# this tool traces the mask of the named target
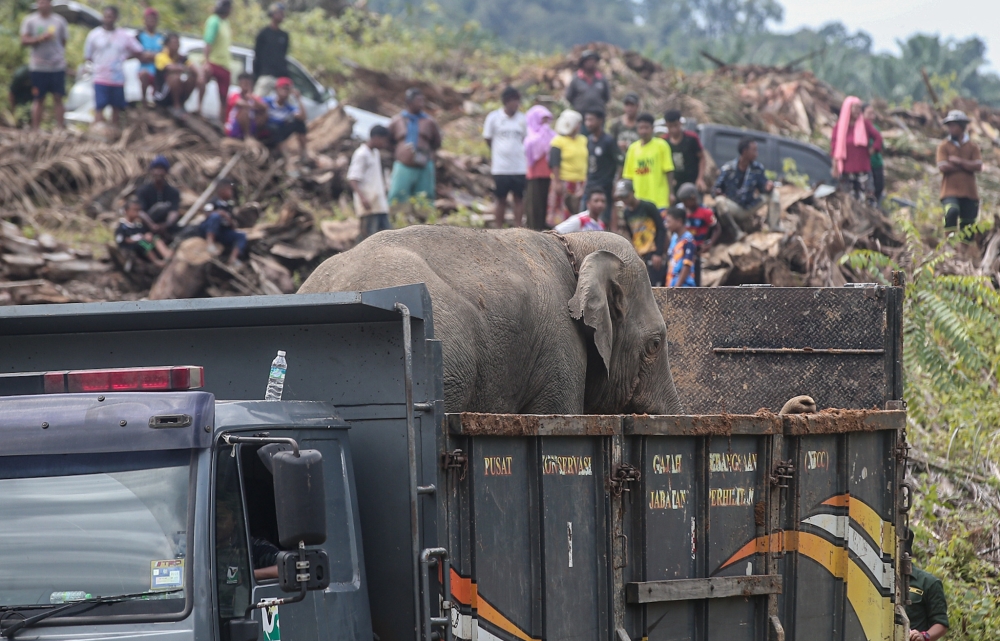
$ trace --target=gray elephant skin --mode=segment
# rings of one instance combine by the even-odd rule
[[[645,266],[628,241],[614,233],[584,232],[562,236],[525,230],[480,230],[441,226],[418,226],[381,232],[322,263],[300,288],[299,293],[369,290],[425,282],[432,300],[436,338],[442,339],[445,407],[448,412],[555,414],[612,414],[623,413],[680,414],[681,408],[670,371],[664,320],[654,301]]]

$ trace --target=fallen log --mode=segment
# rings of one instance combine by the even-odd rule
[[[180,244],[171,260],[154,283],[149,293],[149,299],[154,300],[191,298],[197,296],[204,288],[207,276],[206,271],[213,258],[208,249],[206,240],[198,237],[186,239]]]

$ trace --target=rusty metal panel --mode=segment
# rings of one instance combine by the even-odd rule
[[[622,417],[615,415],[526,415],[504,414],[461,413],[448,415],[449,432],[453,435],[480,436],[609,436],[621,433]]]
[[[836,410],[824,410],[816,414],[788,415],[782,417],[785,435],[840,434],[854,432],[874,432],[884,430],[896,431],[905,428],[906,411]]]
[[[736,434],[751,434],[760,435],[781,433],[782,429],[781,417],[769,412],[762,412],[757,415],[736,415],[732,414],[712,415],[655,416],[651,415],[637,415],[625,416],[623,420],[623,432],[628,435],[725,436]]]
[[[698,507],[704,504],[704,481],[701,449],[704,439],[675,436],[651,436],[642,438],[641,487],[636,514],[640,521],[636,535],[642,540],[639,580],[646,581],[689,579],[705,575],[699,572],[698,554],[699,536],[697,529],[704,526],[704,512]],[[694,633],[702,624],[699,616],[700,606],[695,600],[681,602],[648,604],[645,608],[645,621],[641,636],[653,641],[676,641],[695,638]]]
[[[533,513],[539,510],[537,487],[532,478],[537,471],[537,453],[535,443],[523,438],[483,437],[470,440],[471,450],[467,479],[471,486],[472,552],[471,575],[453,577],[453,591],[458,602],[470,608],[478,608],[480,627],[495,635],[503,635],[504,630],[516,630],[532,638],[541,638],[541,621],[533,618],[533,604],[540,600],[539,568],[533,566],[530,551],[538,540],[537,519]]]
[[[812,396],[821,408],[833,407],[863,409],[882,408],[887,400],[900,398],[902,381],[898,364],[900,357],[898,288],[731,288],[654,288],[654,295],[666,319],[673,376],[685,414],[729,413],[751,414],[763,407],[777,412],[790,397],[803,394]],[[794,353],[771,352],[791,348]]]
[[[759,523],[762,528],[766,511],[764,502],[765,486],[761,466],[768,458],[766,437],[735,436],[728,438],[715,437],[708,440],[706,466],[708,475],[706,544],[707,568],[711,576],[730,576],[766,574],[762,555],[755,553],[736,559],[748,538],[747,533],[757,533]],[[707,605],[707,639],[753,640],[759,638],[766,607],[762,599],[734,599],[712,600]]]
[[[609,569],[603,452],[601,439],[589,438],[540,438],[540,461],[542,505],[543,509],[542,528],[544,611],[544,639],[597,639],[608,636],[609,622],[606,582]]]

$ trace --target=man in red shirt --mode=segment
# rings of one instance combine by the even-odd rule
[[[702,256],[708,253],[717,242],[721,234],[721,229],[712,210],[700,204],[700,192],[694,183],[684,183],[678,188],[677,199],[684,207],[687,213],[686,224],[688,231],[692,234],[697,252],[694,268],[696,285],[701,287],[701,270]]]

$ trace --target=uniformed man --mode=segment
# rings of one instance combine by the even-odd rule
[[[914,563],[910,574],[909,587],[910,604],[905,607],[910,626],[909,641],[937,641],[945,636],[949,627],[946,598],[941,580],[926,572],[917,568]],[[908,547],[912,551],[913,531],[909,533]]]

